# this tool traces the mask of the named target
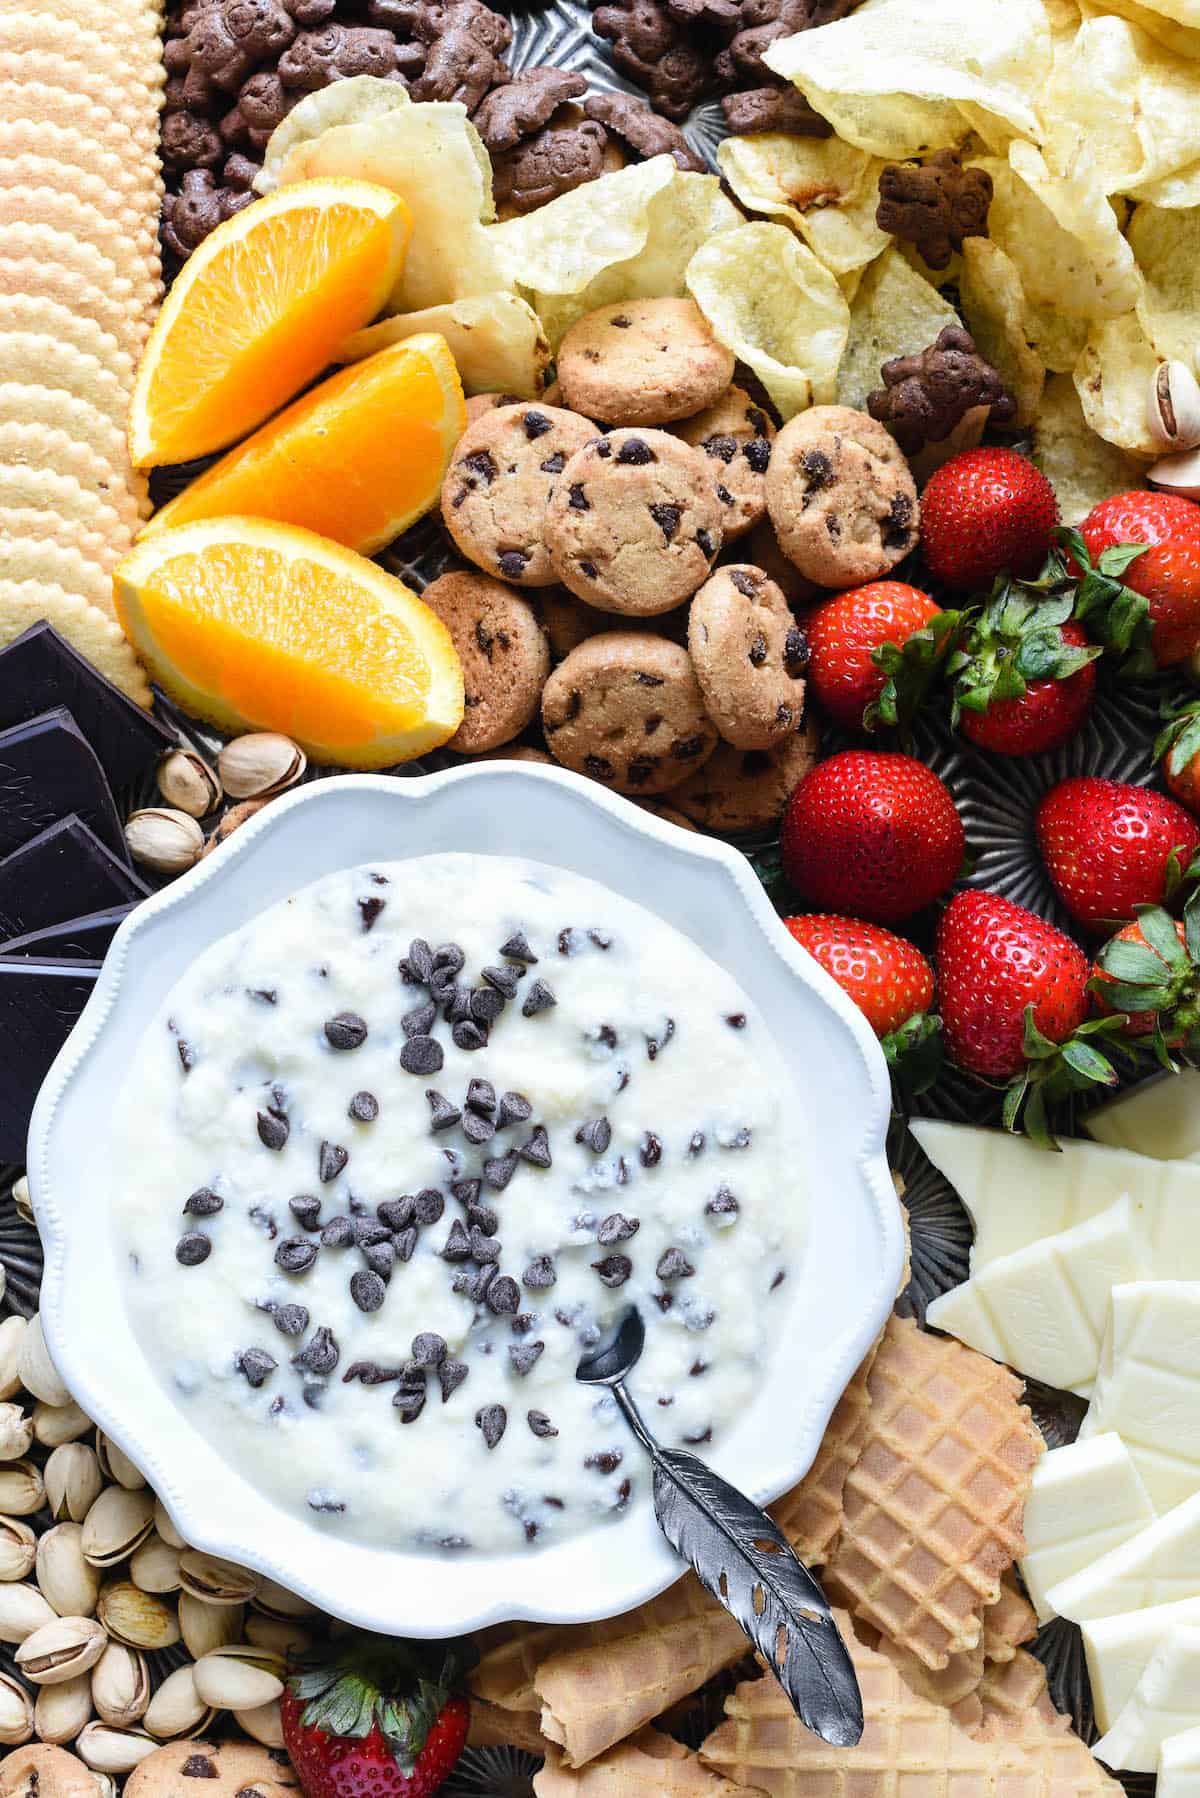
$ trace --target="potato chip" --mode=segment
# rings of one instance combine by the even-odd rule
[[[1143,276],[1143,289],[1137,306],[1143,329],[1161,358],[1179,357],[1191,368],[1200,342],[1200,212],[1169,210],[1143,205],[1136,208],[1129,225],[1128,239]]]
[[[591,310],[615,300],[683,295],[685,271],[695,251],[715,234],[741,223],[742,215],[721,192],[718,177],[680,172],[670,156],[664,155],[608,174],[552,201],[531,214],[502,222],[487,234],[499,247],[509,280],[519,286],[538,313],[553,348],[572,324]]]
[[[851,313],[834,276],[786,227],[757,221],[718,233],[696,251],[687,268],[686,285],[719,339],[755,372],[785,420],[810,405],[831,402],[835,397],[838,366],[846,345]]]
[[[390,303],[396,312],[410,312],[468,296],[501,291],[509,287],[497,247],[484,227],[495,217],[488,154],[460,103],[429,102],[401,105],[362,122],[335,126],[294,146],[277,170],[278,186],[316,177],[350,177],[377,182],[404,197],[413,215],[412,235],[405,264]]]
[[[1149,11],[1167,21],[1192,30],[1200,29],[1200,0],[1141,0],[1141,4]]]
[[[779,132],[727,137],[718,147],[717,162],[736,198],[750,211],[780,217],[796,229],[825,266],[838,276],[863,267],[886,249],[890,237],[875,224],[881,160],[836,138],[812,139]]]
[[[992,143],[1007,132],[1038,138],[1041,132],[1032,101],[1051,60],[1051,28],[1042,0],[866,0],[850,16],[823,27],[777,40],[764,51],[764,61],[775,72],[794,83],[841,138],[884,158],[909,157],[962,140],[969,122]],[[968,122],[960,104],[973,108]]]
[[[1078,524],[1099,500],[1141,483],[1144,466],[1095,434],[1084,417],[1075,385],[1068,375],[1051,376],[1045,387],[1033,429],[1033,460],[1054,486],[1063,523]]]
[[[412,103],[403,84],[370,75],[361,75],[340,80],[304,96],[272,133],[266,147],[262,168],[253,184],[256,192],[264,196],[279,185],[279,172],[293,151],[333,127],[363,122]]]
[[[865,273],[850,311],[849,341],[838,373],[836,398],[840,404],[863,410],[869,393],[881,386],[881,364],[895,357],[919,352],[933,343],[944,326],[959,324],[958,314],[946,299],[914,270],[896,247],[889,248]]]
[[[508,292],[469,297],[413,313],[388,318],[349,337],[340,348],[336,361],[354,362],[419,332],[438,332],[446,339],[467,395],[493,392],[510,393],[520,398],[536,396],[541,391],[550,348],[536,314],[524,300]]]
[[[1146,397],[1150,381],[1159,360],[1134,311],[1119,318],[1094,321],[1086,345],[1074,372],[1074,382],[1086,421],[1098,435],[1125,452],[1151,458],[1162,452],[1148,431]]]
[[[1052,306],[1031,301],[1026,295],[1025,325],[1031,344],[1049,372],[1071,374],[1087,342],[1090,321],[1080,316],[1058,311]]]
[[[1151,9],[1148,0],[1104,0],[1102,9],[1090,0],[1080,0],[1085,16],[1094,16],[1101,11],[1116,14],[1127,19],[1175,54],[1192,59],[1200,58],[1200,28],[1182,25]]]
[[[1017,402],[1016,424],[1027,427],[1033,420],[1046,381],[1046,367],[1029,340],[1025,319],[1024,295],[1017,267],[999,246],[984,237],[965,239],[960,294],[963,313],[980,354],[993,365]]]
[[[1112,206],[1095,186],[1081,189],[1053,178],[1031,144],[1013,144],[1008,161],[988,156],[971,160],[992,175],[994,193],[988,219],[989,235],[1016,264],[1030,307],[1046,307],[1054,314],[1068,313],[1082,319],[1118,315],[1135,305],[1139,285],[1131,251],[1121,236]]]

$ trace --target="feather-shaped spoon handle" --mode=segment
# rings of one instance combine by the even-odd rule
[[[823,1592],[768,1514],[690,1453],[662,1448],[649,1431],[624,1382],[642,1354],[645,1327],[636,1308],[629,1309],[610,1343],[579,1361],[575,1376],[583,1383],[609,1387],[627,1422],[652,1461],[656,1519],[672,1547],[690,1564],[708,1591],[733,1615],[779,1681],[804,1726],[834,1745],[857,1745],[863,1730],[862,1702],[854,1667]]]

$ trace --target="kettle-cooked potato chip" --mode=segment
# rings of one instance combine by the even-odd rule
[[[964,317],[980,354],[993,365],[1017,402],[1016,424],[1027,427],[1033,420],[1045,385],[1046,366],[1029,340],[1024,295],[1017,267],[999,246],[986,238],[974,237],[964,240],[960,296]]]
[[[279,171],[295,148],[320,136],[322,132],[338,125],[359,123],[411,103],[407,89],[400,83],[369,75],[361,75],[338,81],[304,96],[271,134],[264,155],[263,166],[254,182],[255,192],[266,195],[279,185]]]
[[[1042,0],[877,0],[865,0],[848,18],[775,41],[763,54],[768,67],[795,84],[842,138],[884,158],[909,157],[962,140],[970,123],[993,144],[1014,133],[1038,140],[1041,129],[1032,103],[1051,60],[1050,20]],[[960,108],[964,103],[973,109],[968,121]]]
[[[875,223],[881,160],[835,137],[815,140],[781,132],[726,137],[717,150],[718,165],[735,196],[749,211],[780,217],[793,226],[827,267],[838,276],[863,267],[886,249],[890,239]]]
[[[1149,11],[1181,26],[1193,30],[1200,29],[1200,0],[1141,0],[1141,4]]]
[[[1126,453],[1151,458],[1162,453],[1147,429],[1146,394],[1159,359],[1134,311],[1119,318],[1094,321],[1086,345],[1074,372],[1074,382],[1086,421],[1097,434]]]
[[[1135,209],[1128,228],[1128,238],[1145,283],[1137,306],[1144,330],[1160,357],[1182,359],[1191,369],[1200,341],[1200,212],[1169,210],[1143,205]]]
[[[1033,428],[1033,459],[1055,488],[1063,523],[1077,525],[1100,500],[1140,483],[1145,467],[1097,435],[1085,419],[1074,383],[1068,375],[1054,375],[1046,384]]]
[[[865,272],[850,310],[849,338],[837,378],[837,403],[864,410],[868,394],[882,385],[880,366],[894,357],[918,352],[931,345],[945,326],[959,323],[958,314],[946,299],[916,272],[897,248],[892,246]]]
[[[1132,253],[1122,237],[1111,205],[1095,184],[1083,188],[1053,179],[1037,151],[1027,143],[1013,144],[1008,161],[989,156],[971,159],[974,165],[986,169],[993,179],[993,198],[989,213],[989,235],[1016,264],[1030,308],[1045,307],[1053,314],[1067,313],[1081,319],[1118,315],[1136,304],[1139,284]],[[1055,365],[1042,350],[1049,367]]]
[[[466,393],[502,392],[523,398],[536,396],[542,389],[550,349],[536,314],[522,298],[507,292],[468,297],[416,312],[387,318],[345,339],[334,360],[353,363],[414,334],[433,331],[442,334],[450,348]]]
[[[1156,41],[1179,56],[1194,60],[1200,57],[1200,29],[1180,24],[1151,8],[1148,0],[1103,0],[1103,6],[1096,5],[1095,0],[1079,0],[1085,16],[1094,16],[1101,12],[1115,13],[1138,26]]]
[[[430,102],[398,106],[358,123],[333,126],[314,139],[297,142],[276,171],[279,185],[313,177],[354,177],[376,182],[404,196],[412,213],[412,233],[405,265],[390,302],[397,312],[413,311],[468,296],[500,291],[510,287],[498,250],[485,226],[495,217],[489,155],[460,103]]]
[[[683,295],[686,268],[696,250],[714,235],[742,222],[741,212],[722,194],[718,177],[681,172],[668,154],[602,176],[530,213],[495,225],[487,234],[500,256],[509,281],[523,292],[535,308],[554,348],[577,318],[613,300]]]
[[[813,404],[829,403],[835,398],[838,367],[847,341],[851,313],[834,276],[785,226],[756,222],[718,233],[695,252],[686,271],[686,285],[719,339],[756,373],[785,420]]]

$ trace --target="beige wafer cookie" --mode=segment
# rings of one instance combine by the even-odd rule
[[[36,256],[27,241],[13,243],[15,236],[26,240],[32,232],[16,233],[0,233],[0,299],[46,300],[89,317],[128,354],[135,365],[149,331],[159,284],[148,279],[142,284],[108,274],[107,288],[96,285],[106,279],[105,263],[88,245],[81,245],[59,233],[46,233],[52,254]]]
[[[38,583],[0,580],[0,649],[40,619],[46,618],[87,660],[138,704],[148,708],[152,697],[142,669],[118,626],[107,616],[78,595],[54,586],[43,586]]]
[[[23,541],[56,546],[61,551],[70,552],[89,565],[100,568],[108,588],[96,602],[102,610],[111,608],[111,569],[132,544],[132,533],[118,522],[112,534],[88,529],[54,511],[4,505],[0,497],[0,553]],[[37,578],[34,574],[15,576],[10,568],[4,571],[14,578]]]
[[[42,387],[73,396],[108,420],[120,435],[124,433],[130,393],[125,383],[96,357],[80,352],[70,343],[44,333],[0,332],[0,387],[9,385]]]
[[[865,1445],[845,1484],[843,1534],[827,1571],[860,1616],[936,1671],[945,1668],[951,1655],[976,1647],[982,1637],[982,1611],[999,1599],[1001,1575],[1025,1550],[1021,1521],[1033,1468],[1045,1447],[1028,1410],[1019,1403],[1022,1382],[999,1365],[951,1340],[922,1332],[912,1320],[893,1317],[888,1323],[868,1382],[871,1404]]]
[[[152,87],[166,78],[155,31],[150,27],[157,22],[149,7],[132,8],[117,0],[101,5],[98,0],[32,0],[23,8],[6,11],[0,20],[0,48],[19,51],[58,48],[75,59],[99,53],[111,58],[118,51],[121,61],[134,77]]]
[[[76,169],[103,182],[112,194],[151,213],[161,198],[162,178],[156,167],[137,154],[128,132],[120,127],[123,150],[110,148],[78,127],[30,117],[0,116],[0,159],[6,162],[30,156],[55,164],[60,170]]]
[[[148,512],[148,500],[144,483],[135,478],[136,485],[131,486],[112,462],[63,430],[50,428],[31,419],[10,419],[0,412],[0,465],[26,466],[34,470],[46,469],[75,480],[116,511],[119,517],[134,528]]]
[[[114,506],[97,492],[68,474],[61,474],[49,467],[34,467],[27,464],[0,464],[0,508],[8,518],[21,514],[56,519],[64,526],[64,541],[73,542],[87,553],[91,543],[111,543],[123,554],[122,545],[132,542],[136,527],[136,518],[123,519]]]
[[[0,538],[0,579],[10,584],[36,583],[43,587],[60,587],[89,601],[99,610],[115,618],[112,594],[112,577],[99,560],[89,557],[73,546],[66,547],[46,537],[2,534]]]
[[[76,442],[84,444],[109,463],[116,479],[127,485],[127,465],[122,432],[110,416],[70,392],[30,382],[0,381],[0,423],[35,421],[44,429],[60,431]]]
[[[120,213],[114,206],[107,212],[78,200],[72,192],[43,188],[23,193],[0,185],[0,228],[31,223],[46,226],[92,245],[118,273],[149,271],[153,275],[161,273],[155,229],[148,217],[137,218],[129,207]]]
[[[154,158],[157,154],[157,130],[158,91],[145,81],[129,76],[123,78],[111,55],[93,64],[48,48],[21,51],[0,46],[0,81],[55,86],[71,97],[86,98],[107,109],[128,128],[138,148]]]
[[[0,295],[0,334],[30,334],[51,338],[61,344],[69,345],[81,355],[94,358],[113,375],[126,393],[131,392],[136,366],[133,356],[93,317],[39,294]]]
[[[675,1740],[648,1729],[629,1742],[624,1742],[582,1770],[571,1770],[553,1749],[548,1752],[544,1766],[532,1783],[536,1798],[647,1798],[653,1793],[665,1798],[741,1798],[746,1790],[703,1766],[697,1755]]]
[[[155,171],[158,161],[157,121],[152,125],[135,109],[131,116],[126,108],[117,109],[87,92],[75,92],[60,83],[52,66],[38,72],[23,66],[20,57],[0,56],[0,121],[30,121],[77,130],[106,151],[140,157],[146,170]]]
[[[876,1351],[875,1344],[853,1376],[833,1412],[811,1470],[799,1484],[769,1508],[801,1560],[809,1564],[823,1564],[842,1528],[844,1487],[849,1473],[858,1459],[866,1434],[869,1406],[867,1382]]]
[[[84,169],[72,162],[60,162],[55,157],[28,152],[17,156],[6,156],[0,148],[0,191],[22,193],[28,202],[21,218],[49,223],[56,228],[74,230],[74,208],[83,207],[113,221],[127,236],[130,246],[145,254],[154,229],[153,203],[160,200],[155,184],[147,183],[141,188],[116,189],[96,171]],[[84,234],[89,241],[94,241],[90,230]]]

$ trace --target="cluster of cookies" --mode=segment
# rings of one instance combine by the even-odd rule
[[[806,637],[794,608],[824,589],[849,587],[884,575],[917,544],[918,504],[912,473],[890,433],[866,414],[835,406],[811,408],[778,431],[765,410],[733,382],[734,361],[691,299],[661,298],[610,303],[579,320],[561,342],[552,405],[487,394],[476,399],[442,485],[442,514],[451,539],[473,569],[443,574],[423,595],[451,632],[465,671],[467,716],[449,746],[467,755],[494,752],[512,743],[539,717],[547,749],[557,762],[640,801],[667,795],[676,820],[733,833],[773,824],[816,754],[815,734],[805,717]],[[747,537],[748,557],[731,547]]]

